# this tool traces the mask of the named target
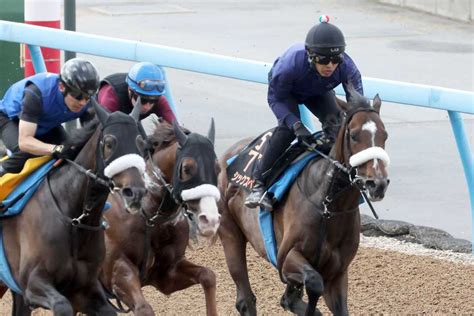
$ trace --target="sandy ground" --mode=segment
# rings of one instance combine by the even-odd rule
[[[474,314],[474,265],[450,262],[430,257],[409,255],[398,252],[362,247],[350,267],[349,278],[349,309],[352,314],[370,314],[374,313],[393,314]],[[248,254],[251,283],[257,298],[258,313],[266,315],[290,315],[280,307],[279,301],[284,289],[277,272],[271,265],[256,255],[253,250],[249,250]],[[217,298],[219,315],[236,315],[235,305],[235,287],[227,271],[221,245],[218,243],[211,247],[201,246],[187,252],[189,257],[195,262],[212,268],[217,276]],[[204,295],[199,285],[190,288],[167,297],[150,287],[145,288],[145,292],[157,315],[205,315]],[[0,315],[9,315],[11,300],[7,294],[0,304]],[[325,315],[330,313],[321,300],[318,306]],[[50,313],[38,310],[33,315],[50,315]]]

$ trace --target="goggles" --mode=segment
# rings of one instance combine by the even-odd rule
[[[138,82],[129,77],[128,78],[128,79],[137,85],[142,90],[151,92],[151,91],[155,90],[160,93],[162,93],[165,89],[165,81],[161,80],[156,80],[146,79],[138,81]]]
[[[336,55],[331,56],[314,54],[309,54],[311,55],[308,55],[310,62],[319,64],[323,65],[327,65],[331,62],[334,64],[339,64],[343,63],[343,56],[342,54]]]
[[[79,101],[85,100],[88,101],[91,97],[91,95],[84,93],[80,91],[77,91],[69,89],[68,94],[75,99]]]

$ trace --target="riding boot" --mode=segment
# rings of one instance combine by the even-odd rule
[[[342,122],[341,116],[338,114],[333,114],[331,115],[327,115],[322,122],[322,127],[323,135],[319,138],[315,140],[316,149],[324,153],[328,154],[335,142],[339,130]]]
[[[283,153],[287,148],[295,136],[291,130],[285,126],[278,126],[274,131],[271,137],[268,141],[268,143],[264,150],[262,159],[258,160],[252,174],[255,182],[251,192],[247,197],[245,201],[245,206],[252,208],[259,206],[266,210],[271,211],[272,209],[272,201],[266,191],[266,185],[270,184],[265,182],[269,172],[275,162]]]
[[[245,201],[245,206],[249,207],[250,208],[254,208],[259,206],[266,210],[272,211],[272,202],[270,198],[268,196],[266,190],[265,184],[259,180],[256,180],[253,187],[251,192],[247,197]]]

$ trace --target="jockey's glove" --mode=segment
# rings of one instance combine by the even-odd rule
[[[301,121],[297,121],[297,122],[293,124],[292,128],[299,142],[302,143],[307,142],[305,143],[310,144],[314,143],[314,139],[313,135],[304,125]]]
[[[72,148],[71,146],[65,145],[57,145],[53,148],[52,155],[53,157],[57,159],[70,159],[70,160],[74,159],[76,153],[75,152]]]

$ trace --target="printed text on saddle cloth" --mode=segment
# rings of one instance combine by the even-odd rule
[[[264,146],[266,145],[268,139],[272,136],[272,132],[271,131],[264,133],[261,137],[256,139],[249,147],[239,154],[238,158],[232,163],[235,170],[232,174],[230,181],[236,184],[247,188],[252,189],[255,181],[252,176],[252,171],[254,167],[256,161],[261,159]]]

